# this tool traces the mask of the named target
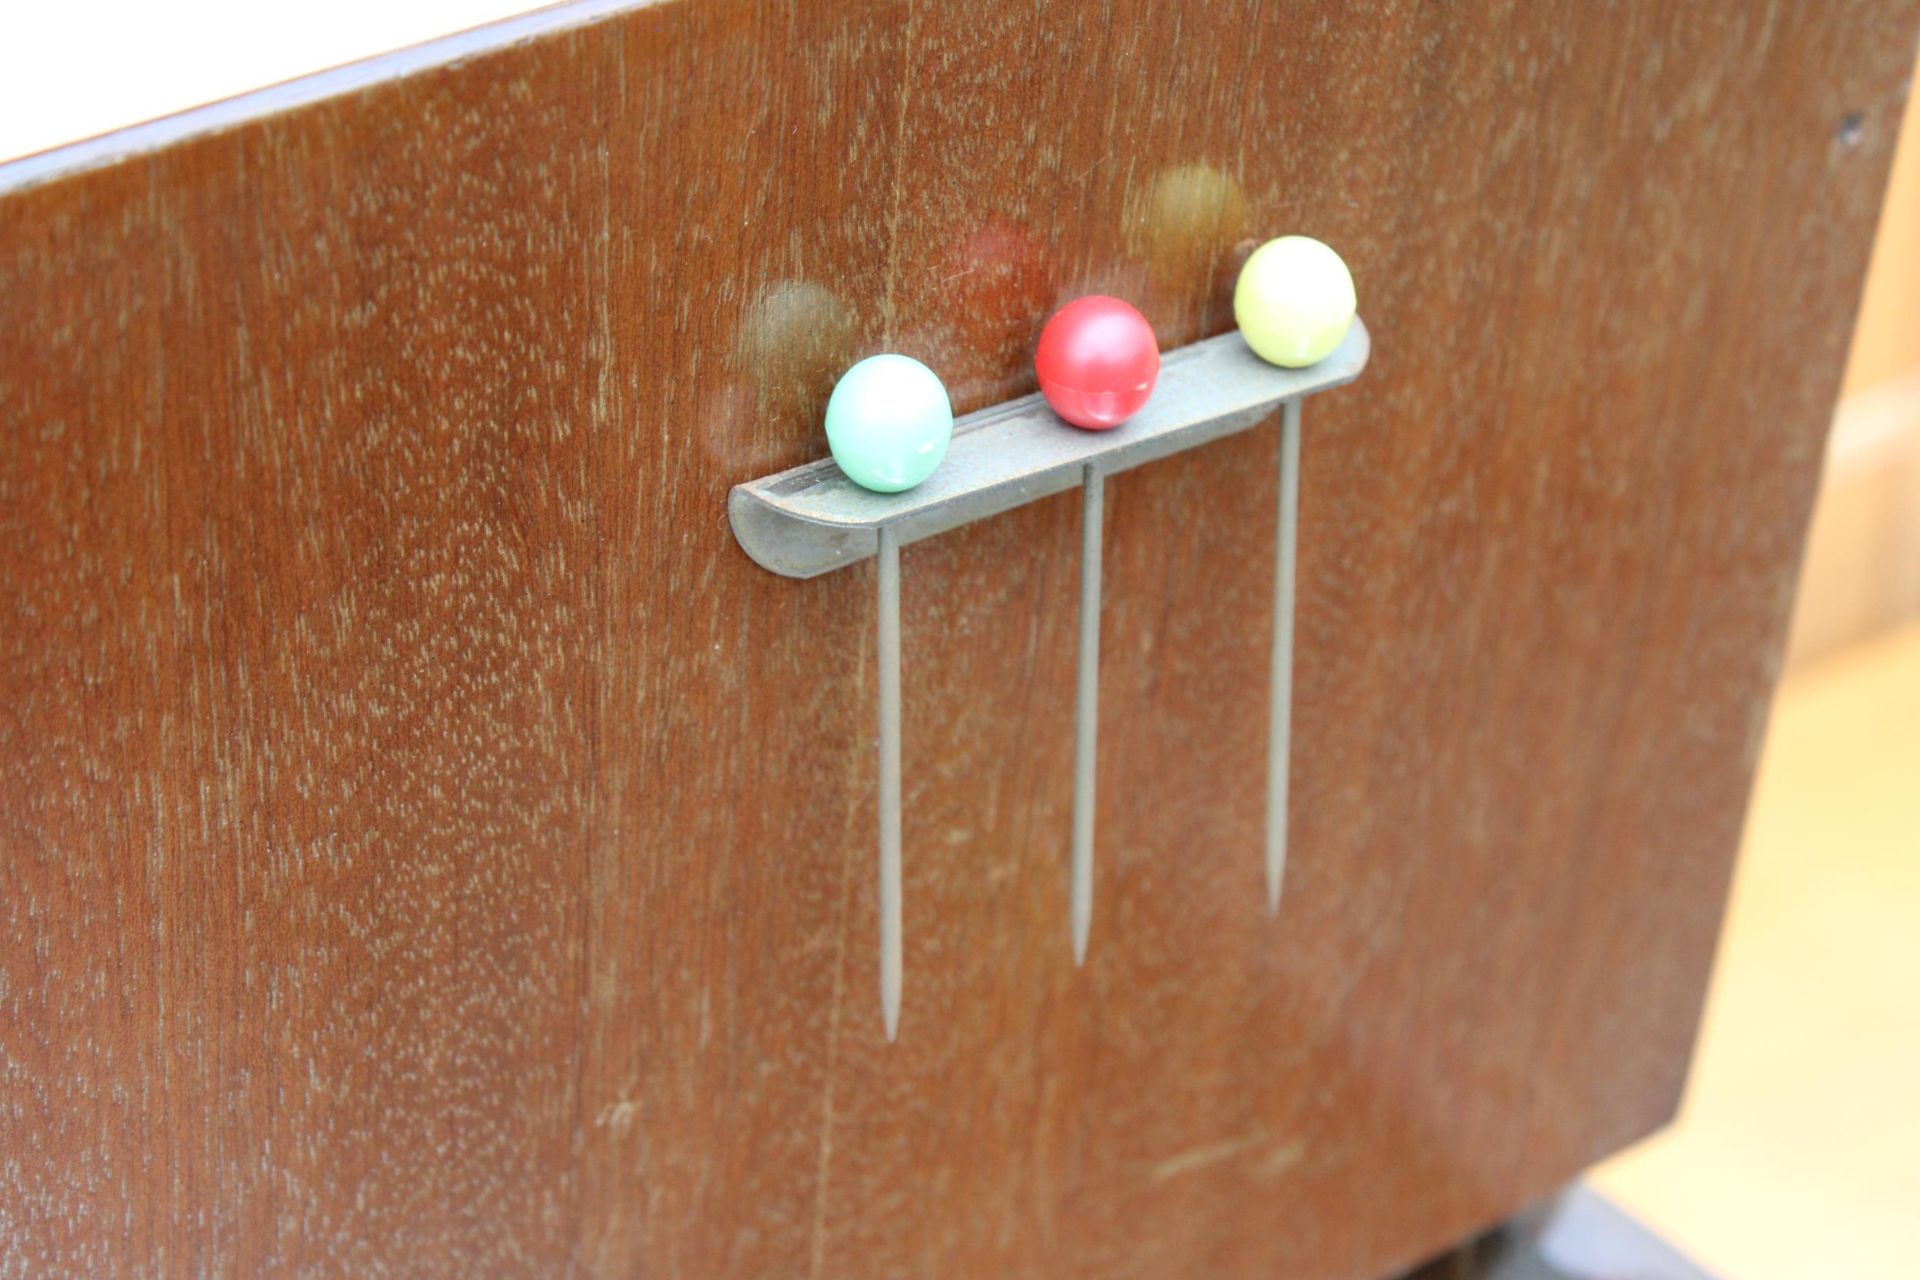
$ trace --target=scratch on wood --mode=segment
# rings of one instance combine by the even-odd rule
[[[1264,1134],[1256,1133],[1242,1138],[1221,1140],[1198,1147],[1160,1161],[1153,1166],[1150,1176],[1153,1182],[1160,1183],[1234,1158],[1245,1152],[1264,1144],[1267,1140]]]

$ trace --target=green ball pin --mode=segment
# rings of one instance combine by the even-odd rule
[[[902,493],[924,482],[944,460],[952,438],[953,416],[948,393],[938,376],[917,360],[898,354],[881,354],[859,361],[842,376],[830,396],[824,424],[833,458],[853,484],[881,493]],[[890,524],[882,524],[877,532],[878,809],[881,991],[884,1025],[889,1042],[896,1037],[903,989],[900,590],[898,533]]]
[[[953,415],[945,385],[927,366],[909,356],[882,353],[859,361],[842,376],[831,394],[826,411],[825,428],[832,456],[850,480],[864,488],[885,494],[911,490],[932,475],[946,455],[952,437]]]
[[[1316,239],[1291,234],[1265,243],[1250,256],[1238,276],[1234,296],[1234,316],[1247,345],[1263,360],[1285,368],[1305,368],[1329,356],[1347,336],[1356,315],[1356,293],[1350,270],[1335,251]],[[1264,857],[1269,913],[1277,914],[1286,859],[1289,800],[1293,648],[1301,438],[1299,398],[1283,405],[1280,459],[1278,530],[1275,564],[1275,614],[1272,640],[1268,772],[1268,803]]]

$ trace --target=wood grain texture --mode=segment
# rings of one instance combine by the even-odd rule
[[[1786,622],[1797,558],[1913,47],[1915,4],[1374,7],[703,2],[620,12],[0,195],[0,1274],[1374,1277],[1510,1211],[1667,1118],[1683,1076]],[[1072,966],[1067,911],[1076,512],[1070,494],[905,552],[907,1000],[899,1044],[885,1045],[874,992],[870,571],[796,584],[753,568],[726,532],[728,486],[820,454],[819,413],[835,370],[860,353],[898,348],[942,371],[963,411],[1030,388],[1029,344],[1055,301],[1096,288],[1134,297],[1170,346],[1226,329],[1237,255],[1289,229],[1339,245],[1355,269],[1378,351],[1363,381],[1306,415],[1292,857],[1282,920],[1265,919],[1259,862],[1275,435],[1269,428],[1117,478],[1109,488],[1098,903],[1088,967]]]

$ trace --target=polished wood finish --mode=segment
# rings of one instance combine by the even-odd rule
[[[1912,48],[1915,3],[1417,7],[705,2],[627,11],[365,84],[44,180],[0,184],[0,1269],[9,1274],[1374,1276],[1409,1263],[1537,1196],[1669,1116],[1685,1070]],[[1076,507],[1066,495],[906,551],[907,996],[899,1044],[884,1043],[874,991],[870,571],[791,583],[753,567],[726,531],[729,486],[820,454],[819,412],[834,371],[859,353],[894,347],[940,368],[964,411],[1031,388],[1029,344],[1055,301],[1095,289],[1135,298],[1170,346],[1226,329],[1233,267],[1256,238],[1292,229],[1325,237],[1353,263],[1378,350],[1367,376],[1306,415],[1291,872],[1280,921],[1265,918],[1259,865],[1275,437],[1268,428],[1118,478],[1109,489],[1098,912],[1086,969],[1071,964],[1067,909]]]

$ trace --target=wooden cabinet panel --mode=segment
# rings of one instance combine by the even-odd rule
[[[679,3],[580,7],[61,157],[0,168],[0,1262],[5,1274],[1377,1276],[1506,1213],[1668,1117],[1680,1088],[1781,645],[1805,521],[1911,58],[1914,3],[1379,6]],[[899,1043],[885,1044],[874,994],[871,568],[795,583],[751,566],[726,530],[728,486],[824,451],[818,418],[834,373],[858,354],[898,348],[943,371],[963,411],[1031,388],[1029,345],[1055,302],[1094,289],[1133,297],[1171,346],[1226,329],[1232,270],[1257,238],[1298,229],[1329,240],[1353,263],[1377,351],[1368,374],[1306,415],[1291,876],[1280,920],[1265,918],[1260,861],[1275,434],[1267,427],[1110,484],[1098,894],[1090,962],[1073,967],[1066,912],[1077,509],[1059,498],[905,551],[907,1003]]]

